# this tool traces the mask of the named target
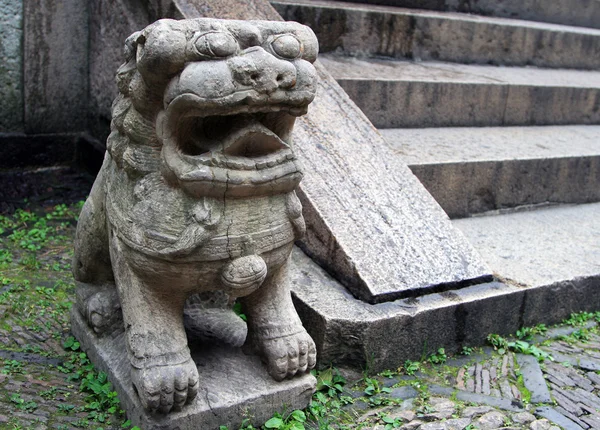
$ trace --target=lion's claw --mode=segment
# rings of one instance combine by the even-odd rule
[[[298,333],[294,334],[272,339],[263,339],[260,343],[263,358],[266,362],[268,372],[275,380],[280,381],[286,378],[290,378],[297,374],[301,374],[313,368],[316,363],[316,348],[312,339],[304,329]]]
[[[184,363],[175,365],[153,366],[142,369],[132,368],[132,379],[143,407],[150,412],[158,412],[163,414],[167,414],[172,410],[180,410],[186,403],[190,403],[197,395],[199,384],[199,377],[196,365],[191,358]]]

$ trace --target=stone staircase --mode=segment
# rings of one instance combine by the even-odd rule
[[[600,159],[600,0],[526,0],[522,1],[388,0],[353,2],[311,0],[278,0],[270,2],[284,18],[312,26],[320,41],[320,61],[379,130],[397,155],[406,163],[481,254],[499,279],[517,286],[600,285],[600,203]]]

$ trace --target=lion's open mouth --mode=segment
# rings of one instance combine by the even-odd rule
[[[200,117],[185,117],[180,119],[176,137],[178,150],[187,155],[194,156],[197,162],[204,165],[224,168],[249,170],[273,167],[286,161],[295,159],[290,147],[291,131],[295,117],[286,112],[276,112]]]
[[[195,96],[184,95],[167,108],[162,121],[163,149],[163,161],[182,186],[197,195],[217,195],[225,190],[230,196],[239,197],[268,191],[290,191],[296,187],[302,176],[291,148],[291,134],[296,117],[306,113],[306,105],[270,104],[252,106],[242,105],[222,111],[218,105],[207,106],[210,102],[199,104]],[[208,111],[213,115],[205,115]]]

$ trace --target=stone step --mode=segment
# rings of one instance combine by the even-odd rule
[[[453,221],[453,225],[460,229],[479,252],[495,273],[504,280],[522,285],[533,286],[556,285],[576,279],[596,278],[596,288],[600,273],[600,203],[579,205],[570,205],[509,214],[467,218]]]
[[[408,359],[414,360],[442,346],[449,352],[459,351],[462,346],[482,345],[490,333],[509,334],[524,326],[557,323],[574,312],[597,310],[600,305],[600,203],[540,209],[527,212],[460,219],[452,222],[470,241],[502,282],[473,285],[465,288],[373,305],[357,300],[306,256],[297,251],[293,254],[292,283],[294,301],[307,329],[316,341],[320,360],[340,367],[349,366],[359,368],[368,364],[370,373],[394,367]]]
[[[451,218],[465,217],[476,213],[528,205],[538,205],[564,203],[587,203],[600,201],[600,126],[563,126],[402,129],[384,129],[380,130],[392,148],[405,162]]]
[[[377,128],[418,127],[477,126],[600,124],[600,72],[575,70],[504,67],[477,65],[464,65],[436,62],[419,62],[341,57],[331,54],[322,54],[319,59],[327,69]]]
[[[483,0],[472,1],[452,0],[343,0],[348,2],[372,5],[382,5],[430,10],[450,11],[490,16],[503,17],[542,22],[596,28],[600,28],[600,1],[596,0]]]
[[[319,40],[321,53],[332,52],[353,56],[383,56],[405,59],[519,66],[533,65],[537,67],[595,69],[600,68],[600,29],[593,29],[502,18],[484,17],[460,13],[414,10],[393,7],[351,4],[340,1],[290,0],[278,0],[271,3],[286,20],[297,21],[310,26],[315,32]]]

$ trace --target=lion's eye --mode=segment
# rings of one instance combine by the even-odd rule
[[[300,43],[294,36],[290,35],[282,35],[273,40],[271,44],[274,53],[284,58],[294,59],[300,56],[302,48]]]
[[[198,36],[194,43],[194,45],[198,53],[204,56],[217,57],[227,57],[235,54],[238,49],[238,44],[234,37],[231,34],[223,32],[210,32]]]

